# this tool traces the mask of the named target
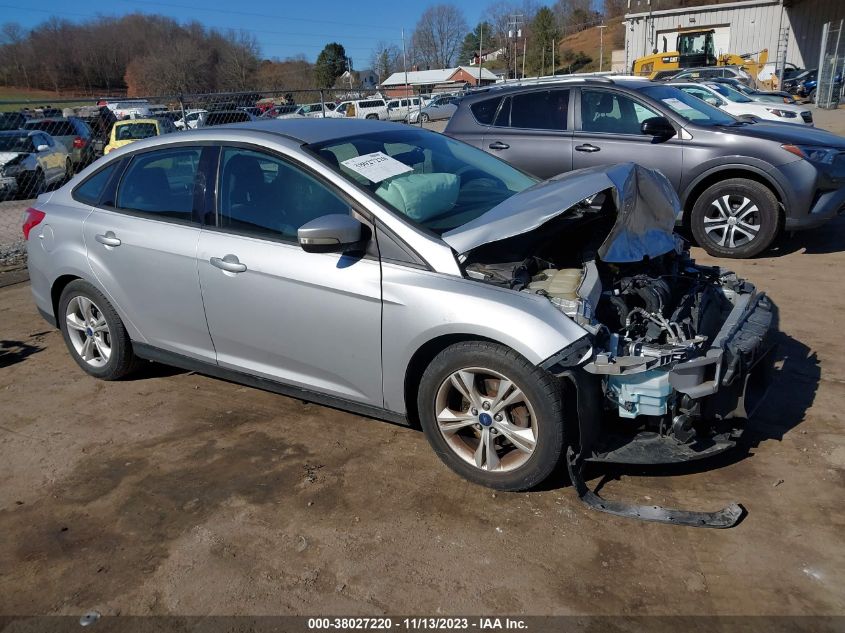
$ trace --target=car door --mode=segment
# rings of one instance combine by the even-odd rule
[[[83,236],[91,270],[120,313],[143,337],[139,342],[186,356],[213,362],[214,353],[205,318],[198,279],[196,253],[200,232],[199,219],[203,203],[204,187],[200,165],[213,159],[212,149],[195,146],[176,146],[138,153],[119,162],[119,185],[112,185],[83,223]]]
[[[329,254],[306,253],[297,243],[297,228],[312,219],[334,213],[351,214],[351,204],[327,184],[298,164],[283,157],[253,148],[223,146],[220,161],[216,223],[203,230],[198,251],[199,273],[206,314],[219,365],[353,401],[379,406],[383,405],[381,365],[381,297],[380,266],[377,258]]]
[[[661,171],[677,189],[680,185],[683,172],[683,142],[677,133],[669,139],[663,139],[644,134],[640,131],[642,122],[649,118],[663,116],[659,111],[624,92],[603,88],[581,88],[577,113],[577,128],[574,134],[573,147],[573,165],[575,169],[626,162],[633,162]]]
[[[55,182],[59,174],[58,169],[57,154],[54,143],[46,134],[39,132],[33,136],[33,142],[35,146],[37,160],[44,174],[47,183],[51,184]]]
[[[481,148],[544,180],[573,168],[572,141],[572,116],[570,112],[571,91],[568,87],[527,91],[506,97],[500,106],[492,126],[485,133]]]

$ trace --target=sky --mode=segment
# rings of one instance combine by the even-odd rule
[[[60,0],[0,0],[0,22],[17,22],[29,29],[53,15],[76,22],[101,15],[112,16],[135,12],[166,15],[182,22],[197,20],[208,28],[229,29],[242,29],[252,32],[258,39],[264,58],[284,58],[301,54],[313,62],[325,44],[334,41],[340,42],[353,60],[353,68],[361,70],[369,67],[371,53],[379,41],[393,43],[401,48],[401,31],[404,26],[407,41],[421,14],[430,3],[383,0],[310,0],[251,3],[222,0],[110,0],[102,4],[88,1],[72,3]],[[460,0],[456,5],[461,7],[470,26],[475,25],[492,0]]]

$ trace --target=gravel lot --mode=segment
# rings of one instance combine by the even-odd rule
[[[845,436],[842,432],[845,407],[845,281],[845,220],[844,216],[821,229],[785,239],[766,257],[733,263],[736,270],[767,290],[781,309],[781,368],[762,412],[749,426],[740,449],[717,460],[676,469],[594,470],[592,480],[608,498],[712,511],[735,499],[746,507],[749,515],[733,530],[703,530],[634,522],[583,508],[562,475],[542,490],[525,494],[494,493],[459,479],[439,463],[420,432],[225,382],[152,365],[136,379],[110,384],[86,377],[69,358],[59,334],[37,316],[25,282],[0,290],[0,614],[78,614],[94,608],[104,614],[605,614],[845,614],[845,506]]]

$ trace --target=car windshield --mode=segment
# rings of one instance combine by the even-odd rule
[[[738,91],[724,84],[712,83],[707,86],[732,102],[741,103],[748,103],[753,101],[753,100],[745,96]]]
[[[115,134],[115,138],[119,141],[126,140],[139,140],[157,135],[157,126],[153,123],[127,123],[117,127]]]
[[[398,131],[382,132],[338,139],[308,147],[343,176],[374,195],[399,213],[416,223],[438,234],[451,230],[475,219],[510,197],[534,185],[537,180],[483,151],[441,135],[423,130],[410,129]]]
[[[719,126],[740,125],[744,124],[728,114],[696,97],[692,96],[673,86],[657,85],[643,88],[642,93],[658,101],[686,120],[704,126]]]

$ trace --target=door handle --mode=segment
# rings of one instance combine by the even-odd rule
[[[575,147],[575,151],[586,152],[591,153],[600,151],[600,148],[595,146],[591,144],[583,144]]]
[[[223,258],[213,257],[210,258],[210,263],[216,267],[227,272],[236,273],[240,273],[247,270],[247,266],[239,261],[238,257],[231,254],[226,254]]]
[[[104,234],[96,234],[95,237],[96,241],[106,246],[112,247],[116,247],[121,245],[121,240],[115,236],[115,235],[112,231],[108,231]]]
[[[489,144],[489,149],[496,150],[504,150],[509,148],[509,145],[505,143],[499,141],[495,141],[495,142]]]

